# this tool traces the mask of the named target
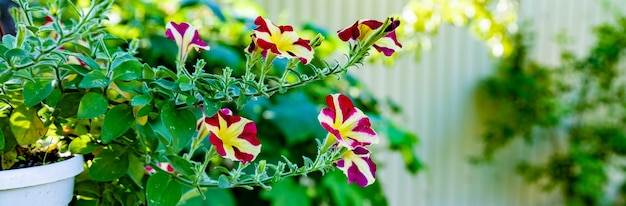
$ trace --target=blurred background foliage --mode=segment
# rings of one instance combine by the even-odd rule
[[[304,88],[295,89],[283,94],[277,94],[272,99],[262,98],[255,99],[242,108],[237,108],[233,105],[227,105],[237,113],[256,122],[258,130],[258,136],[263,145],[259,159],[266,159],[271,162],[281,160],[283,156],[302,165],[302,156],[314,156],[317,150],[315,138],[324,139],[327,134],[316,119],[321,108],[325,107],[325,96],[331,93],[344,93],[354,100],[355,104],[369,116],[376,130],[386,145],[373,149],[373,158],[380,168],[385,166],[385,160],[376,157],[376,153],[388,150],[400,153],[404,160],[406,171],[415,175],[423,166],[414,152],[418,141],[418,136],[399,126],[381,111],[401,112],[400,108],[377,100],[356,78],[346,75],[328,78],[324,81],[314,83]],[[193,54],[192,58],[203,58],[207,63],[205,70],[219,74],[224,67],[234,68],[234,74],[242,74],[245,62],[244,49],[250,42],[249,36],[254,28],[253,19],[260,15],[265,15],[263,9],[253,2],[245,0],[145,0],[139,1],[117,0],[114,4],[107,26],[110,33],[125,39],[140,39],[140,45],[138,57],[152,66],[162,65],[173,69],[177,50],[175,43],[164,36],[166,22],[188,22],[198,29],[201,37],[210,45],[211,49]],[[212,189],[204,192],[207,198],[203,200],[196,190],[189,188],[182,200],[181,205],[363,205],[386,205],[387,202],[382,191],[380,179],[374,184],[364,189],[352,184],[347,184],[347,180],[339,169],[323,176],[317,173],[304,177],[289,178],[273,186],[274,190],[257,190],[234,189],[230,190]],[[93,205],[97,203],[107,205],[132,204],[133,200],[145,198],[130,181],[122,179],[111,182],[97,182],[78,176],[76,189],[78,193],[93,198],[93,201],[78,201],[75,205]],[[347,49],[346,44],[339,40],[334,31],[326,31],[314,24],[294,25],[301,38],[310,39],[321,32],[327,40],[315,51],[316,59],[312,63],[319,67],[325,66],[317,59],[329,57],[338,49]],[[235,165],[228,161],[213,161],[212,165],[222,165],[230,168]],[[129,42],[109,42],[109,46],[126,48]],[[89,0],[76,0],[78,6],[89,6]],[[277,66],[273,72],[282,75],[281,67]],[[42,0],[37,3],[47,4],[52,0]],[[209,171],[210,175],[216,175],[217,171]],[[280,58],[277,65],[285,64]],[[187,61],[189,68],[194,60]],[[66,20],[73,15],[66,15]]]
[[[494,73],[480,84],[477,93],[477,104],[484,120],[483,145],[482,155],[470,159],[475,163],[492,162],[499,150],[515,149],[508,145],[515,139],[520,138],[529,144],[548,149],[548,154],[540,154],[546,161],[540,162],[521,161],[516,170],[527,182],[537,184],[545,190],[559,189],[567,205],[626,205],[626,181],[622,178],[626,173],[626,100],[626,17],[607,1],[600,2],[606,10],[616,16],[615,23],[601,25],[593,30],[596,40],[585,56],[576,56],[574,52],[564,51],[557,66],[547,66],[537,62],[529,57],[530,48],[541,45],[533,45],[534,31],[528,31],[519,26],[533,23],[518,20],[519,0],[411,0],[401,16],[405,22],[400,33],[406,46],[404,52],[414,52],[418,60],[421,51],[428,51],[432,47],[430,38],[437,34],[438,29],[444,25],[464,26],[488,47],[497,64]],[[567,38],[567,34],[560,34],[556,40]]]
[[[518,31],[518,18],[519,0],[514,0],[410,0],[401,15],[404,22],[403,26],[398,30],[405,48],[404,52],[413,52],[418,60],[421,51],[428,51],[433,47],[431,39],[438,31],[441,26],[450,25],[467,28],[473,35],[487,46],[494,57],[505,57],[509,55],[513,52],[513,43],[511,36]]]
[[[543,155],[544,162],[523,161],[518,164],[517,170],[528,182],[537,184],[546,190],[559,189],[567,205],[626,205],[626,182],[618,177],[626,174],[626,166],[624,161],[626,156],[626,81],[626,17],[618,17],[614,24],[605,24],[595,28],[596,42],[590,48],[586,56],[577,56],[567,51],[562,53],[559,66],[554,67],[546,66],[536,62],[528,57],[529,48],[532,43],[532,33],[524,31],[513,37],[513,51],[510,56],[499,61],[494,75],[482,82],[479,99],[481,107],[490,108],[489,111],[482,110],[487,118],[484,140],[485,146],[482,157],[476,160],[491,160],[498,150],[510,148],[505,146],[517,138],[523,138],[527,143],[546,146],[548,153]]]

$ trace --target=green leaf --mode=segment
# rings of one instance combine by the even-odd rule
[[[13,149],[17,144],[17,142],[11,130],[9,117],[4,117],[0,118],[0,131],[2,131],[3,135],[3,142],[4,146],[0,148],[0,154],[6,153],[7,152]]]
[[[234,196],[230,190],[226,189],[208,189],[204,191],[204,195],[207,199],[203,199],[199,192],[196,188],[192,188],[187,191],[183,196],[178,204],[180,206],[195,206],[199,205],[208,206],[233,206],[237,205],[236,200]]]
[[[191,79],[189,77],[182,75],[176,80],[176,83],[182,92],[183,91],[188,91],[194,88],[194,86],[192,83]]]
[[[133,181],[136,185],[140,186],[144,185],[142,183],[142,179],[146,173],[144,162],[139,159],[136,155],[129,155],[129,159],[130,163],[129,166],[128,175]]]
[[[48,106],[55,107],[58,103],[60,100],[62,96],[61,90],[57,88],[56,87],[46,99],[45,101]]]
[[[79,65],[71,64],[65,64],[60,66],[63,68],[66,68],[71,70],[72,71],[76,72],[76,73],[81,75],[84,76],[93,71],[87,68]]]
[[[108,100],[103,94],[94,92],[89,92],[83,96],[79,104],[77,115],[80,118],[84,118],[86,119],[98,117],[102,115],[107,111],[108,107]]]
[[[5,46],[0,44],[0,53],[3,54],[7,51],[10,50]]]
[[[110,81],[102,72],[98,70],[94,70],[94,71],[89,72],[82,80],[78,85],[79,88],[100,88],[105,87],[109,85]]]
[[[155,83],[155,84],[164,88],[165,89],[173,91],[175,91],[177,90],[177,86],[176,86],[175,82],[169,80],[163,79],[159,79],[153,82]]]
[[[138,117],[140,117],[145,116],[150,114],[150,111],[151,113],[153,109],[153,105],[149,104],[145,104],[147,105],[142,106],[140,110],[139,108],[139,112],[138,110],[135,115]]]
[[[231,188],[232,186],[231,181],[229,179],[226,175],[223,174],[219,176],[218,181],[218,187],[223,189],[227,188]]]
[[[15,43],[16,39],[15,36],[11,35],[6,35],[2,36],[2,41],[3,45],[4,45],[9,48],[13,48],[15,47]]]
[[[33,78],[33,74],[27,70],[23,69],[21,70],[17,70],[14,74],[15,76],[24,78],[26,79],[34,82],[36,80]]]
[[[74,117],[77,113],[79,104],[81,99],[82,99],[83,93],[77,92],[73,92],[75,93],[67,93],[63,95],[58,105],[57,110],[59,110],[59,116],[66,118],[70,117]]]
[[[140,106],[148,104],[152,101],[152,96],[148,95],[138,95],[134,97],[133,97],[130,102],[131,106]]]
[[[100,186],[97,181],[86,180],[88,181],[76,181],[74,188],[74,194],[83,196],[84,197],[100,197],[102,194]]]
[[[142,77],[142,73],[143,65],[139,62],[136,60],[126,60],[118,65],[117,67],[113,68],[113,79],[116,80],[120,80],[127,81],[136,79],[140,79]]]
[[[193,164],[179,156],[175,155],[169,155],[166,157],[171,165],[175,170],[176,171],[182,174],[187,176],[191,176],[195,175]]]
[[[0,84],[2,84],[10,80],[13,75],[15,72],[7,67],[5,64],[0,63]]]
[[[28,106],[33,106],[39,103],[49,96],[52,92],[55,86],[56,81],[48,79],[44,79],[36,78],[34,82],[32,81],[25,81],[23,91],[24,103]]]
[[[109,110],[105,115],[103,122],[102,128],[101,139],[104,144],[108,144],[112,141],[120,136],[130,128],[134,120],[135,120],[130,106],[126,104],[119,104]]]
[[[324,190],[328,190],[331,195],[332,200],[331,205],[343,206],[360,205],[365,205],[367,201],[373,205],[387,205],[386,200],[381,190],[380,184],[377,182],[369,186],[364,188],[354,184],[347,184],[347,180],[344,174],[338,170],[328,173],[322,177],[321,184]]]
[[[15,57],[19,59],[25,58],[28,56],[27,52],[22,49],[18,48],[14,48],[9,50],[4,53],[5,59],[9,60],[10,59],[13,57]]]
[[[100,69],[100,67],[98,63],[93,59],[92,58],[79,53],[74,54],[76,57],[89,66],[89,68],[90,68],[95,71],[99,71]]]
[[[306,187],[298,184],[291,178],[284,178],[281,182],[274,184],[272,190],[265,190],[261,191],[260,197],[263,199],[268,200],[272,202],[272,206],[286,206],[295,205],[304,206],[311,205],[311,198],[307,194]]]
[[[144,143],[145,149],[150,152],[156,151],[159,145],[158,138],[156,133],[152,126],[153,123],[150,122],[145,125],[136,124],[136,128],[137,132],[142,136],[138,137],[141,138],[145,140]]]
[[[180,199],[182,195],[182,187],[173,177],[168,174],[161,172],[157,172],[148,179],[146,191],[146,195],[147,201],[150,206],[156,205],[165,206],[176,205]]]
[[[114,147],[110,147],[104,149],[95,157],[91,166],[89,169],[89,177],[94,180],[99,181],[110,181],[119,178],[124,175],[127,171],[129,167],[129,156],[126,151],[120,150]]]
[[[217,113],[221,107],[221,102],[217,101],[215,102],[211,102],[209,99],[208,101],[204,101],[203,106],[204,111],[203,111],[206,116],[211,116]]]
[[[16,157],[18,156],[17,152],[13,147],[11,151],[10,149],[7,153],[0,154],[0,169],[4,170],[7,169],[11,168],[17,161]]]
[[[317,106],[311,102],[305,94],[300,92],[301,93],[292,93],[285,95],[276,96],[277,104],[269,106],[268,110],[273,112],[276,115],[268,120],[276,125],[282,134],[286,136],[287,145],[292,145],[309,140],[309,138],[317,136],[324,136],[325,132],[319,126],[319,120],[316,118],[319,112]]]
[[[148,65],[149,64],[144,64],[143,67],[142,77],[145,79],[154,80],[156,78],[156,74],[153,68]]]
[[[41,138],[47,133],[48,129],[49,128],[45,127],[42,121],[37,114],[37,110],[35,108],[29,107],[25,105],[18,105],[13,112],[10,117],[10,127],[19,145],[29,145],[34,143]]]
[[[73,139],[71,143],[69,144],[69,148],[70,152],[77,154],[86,154],[90,153],[94,151],[100,147],[101,146],[97,144],[93,142],[92,142],[91,138],[87,135],[82,135],[77,138]]]
[[[0,151],[4,150],[5,145],[5,141],[4,134],[0,128]]]
[[[196,119],[194,115],[190,110],[184,109],[177,109],[172,105],[166,105],[161,111],[161,119],[163,124],[171,136],[172,148],[175,152],[179,152],[189,144],[194,135],[195,131],[196,123]]]

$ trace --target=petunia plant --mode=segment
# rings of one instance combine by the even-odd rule
[[[384,21],[361,20],[337,33],[338,37],[347,42],[350,48],[344,59],[333,64],[324,62],[322,67],[311,64],[316,48],[322,44],[324,37],[320,33],[309,40],[302,38],[290,25],[277,25],[260,16],[253,20],[254,28],[248,32],[250,44],[242,51],[246,56],[243,73],[236,73],[233,68],[221,68],[214,72],[208,72],[205,60],[194,60],[194,52],[212,49],[197,28],[186,22],[163,22],[164,36],[176,44],[178,49],[166,52],[176,58],[176,67],[152,66],[135,57],[139,41],[124,42],[127,48],[110,47],[115,42],[125,41],[108,33],[102,25],[113,1],[92,1],[89,8],[81,9],[69,1],[57,1],[44,9],[31,5],[25,1],[18,1],[17,32],[15,36],[7,35],[2,38],[0,61],[0,136],[3,170],[27,156],[24,150],[37,150],[37,142],[54,140],[55,149],[62,153],[85,154],[87,171],[77,178],[76,202],[92,200],[101,205],[131,204],[174,205],[183,197],[183,188],[194,188],[201,192],[211,188],[260,188],[270,189],[272,184],[291,176],[306,175],[313,172],[325,173],[336,168],[345,174],[348,182],[364,187],[374,183],[376,166],[367,147],[380,141],[369,119],[345,94],[328,94],[325,101],[328,107],[321,110],[318,117],[320,127],[329,132],[318,142],[317,154],[314,158],[303,157],[303,164],[297,165],[287,158],[274,162],[258,158],[262,150],[264,139],[257,137],[259,131],[253,119],[236,115],[233,111],[260,97],[269,97],[335,75],[341,75],[350,68],[358,66],[373,48],[389,56],[402,47],[395,37],[395,30],[401,22],[392,16]],[[74,19],[61,23],[62,15],[77,15]],[[233,167],[216,166],[215,162],[226,162]],[[103,188],[98,188],[102,182],[112,183]],[[114,198],[100,198],[108,194]],[[107,191],[100,195],[95,191]]]

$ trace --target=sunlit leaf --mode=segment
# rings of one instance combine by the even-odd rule
[[[94,118],[103,115],[107,110],[109,105],[108,100],[102,93],[93,92],[89,92],[83,96],[79,104],[77,115],[80,118]]]
[[[36,78],[34,82],[32,81],[25,81],[23,91],[24,103],[28,106],[33,106],[39,103],[48,97],[52,92],[55,86],[56,82],[55,80],[39,78]]]
[[[39,117],[35,108],[24,105],[20,105],[15,108],[11,115],[10,120],[10,127],[19,145],[28,145],[32,144],[44,136],[48,130],[48,128],[44,126],[43,121]]]
[[[69,148],[70,152],[77,154],[87,154],[92,152],[101,147],[97,144],[93,142],[92,142],[91,138],[87,135],[82,135],[78,137],[72,140],[73,141],[69,144]]]

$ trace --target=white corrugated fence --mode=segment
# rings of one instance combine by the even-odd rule
[[[426,165],[427,169],[415,176],[406,173],[400,155],[390,153],[378,154],[375,159],[383,165],[377,176],[384,183],[383,187],[391,205],[452,205],[456,206],[535,205],[564,205],[559,192],[545,193],[538,187],[526,184],[515,172],[516,161],[524,159],[538,162],[544,148],[526,146],[521,142],[513,142],[506,151],[500,151],[491,165],[472,165],[468,159],[481,153],[481,125],[474,94],[478,82],[494,72],[494,62],[485,46],[474,38],[466,29],[444,25],[432,42],[433,49],[423,54],[419,63],[410,55],[402,57],[390,68],[380,65],[367,65],[353,73],[362,79],[379,98],[390,98],[403,107],[403,113],[397,122],[420,136],[420,144],[415,151]],[[566,33],[572,41],[565,47],[582,56],[594,40],[591,30],[594,25],[611,20],[613,14],[606,9],[626,11],[626,3],[621,0],[525,0],[520,2],[520,21],[531,21],[529,29],[536,34],[531,56],[540,62],[553,65],[558,63],[561,48],[556,42],[557,34]],[[408,0],[304,0],[300,1],[286,0],[257,0],[259,4],[266,10],[270,19],[280,24],[297,24],[308,21],[313,21],[333,32],[351,24],[356,20],[364,18],[383,20],[388,15],[401,13]],[[606,7],[608,1],[613,7]]]

